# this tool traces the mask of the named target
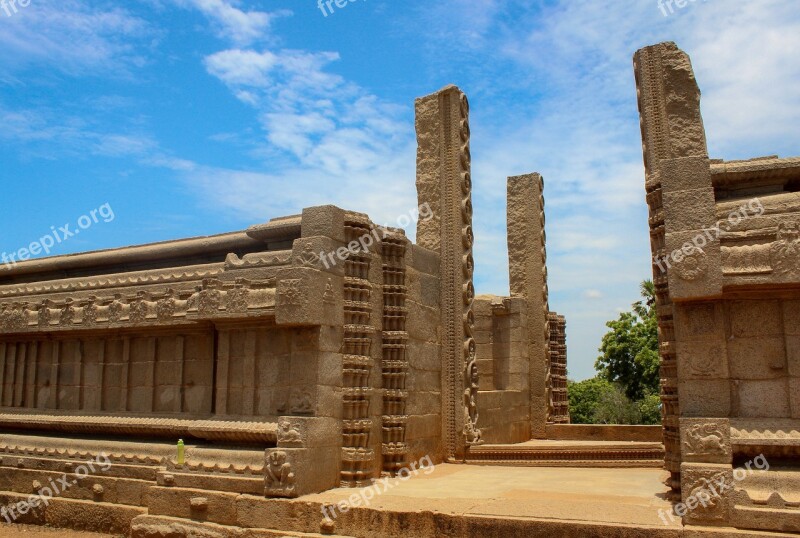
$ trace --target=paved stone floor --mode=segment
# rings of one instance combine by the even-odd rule
[[[659,509],[668,512],[672,504],[667,500],[668,488],[663,484],[669,474],[659,469],[535,468],[466,465],[439,465],[428,475],[422,472],[406,481],[392,481],[396,485],[377,495],[370,502],[370,507],[392,511],[421,510],[494,517],[528,518],[613,523],[632,525],[665,526],[659,515]],[[334,504],[351,496],[354,490],[337,489],[320,494],[307,496],[302,499]],[[670,527],[680,528],[677,518]]]
[[[563,468],[516,467],[443,464],[419,473],[405,481],[392,479],[388,488],[381,480],[372,489],[377,492],[369,502],[369,508],[394,512],[436,512],[492,519],[550,520],[560,525],[591,523],[619,525],[627,527],[638,526],[656,531],[662,530],[669,536],[681,527],[678,519],[667,524],[659,516],[659,509],[665,514],[672,508],[667,498],[669,489],[663,484],[669,474],[660,469],[636,468]],[[105,535],[14,525],[0,525],[0,537],[27,536],[34,538],[111,538]],[[356,489],[336,489],[324,493],[304,496],[297,502],[312,502],[333,505],[361,491]],[[651,536],[662,535],[655,531]]]

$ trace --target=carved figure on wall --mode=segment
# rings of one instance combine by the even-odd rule
[[[174,316],[176,309],[176,302],[174,290],[170,288],[166,292],[164,297],[157,302],[156,306],[157,316],[159,320],[166,321],[170,319]]]
[[[75,311],[74,304],[72,299],[67,299],[64,307],[61,312],[59,319],[59,325],[66,326],[72,324],[74,320],[75,315]]]
[[[233,313],[243,313],[247,312],[248,306],[249,282],[242,278],[237,278],[234,285],[234,288],[227,292],[226,297],[226,310]]]
[[[205,279],[202,283],[202,289],[198,292],[195,300],[197,310],[203,314],[210,315],[218,312],[222,302],[222,292],[219,288],[221,287],[221,282],[216,279]]]
[[[118,293],[114,295],[114,299],[109,306],[108,313],[108,318],[109,322],[117,322],[121,320],[123,311],[123,299],[121,294]]]
[[[282,451],[272,451],[268,457],[268,464],[265,469],[266,473],[265,482],[268,493],[278,493],[288,495],[294,493],[295,483],[295,476],[292,470],[291,464],[286,461],[287,457],[286,453]]]
[[[83,323],[87,325],[94,325],[97,320],[97,296],[90,296],[84,305],[83,310]]]
[[[305,243],[303,251],[299,258],[301,266],[311,268],[318,268],[320,264],[320,259],[319,255],[313,252],[313,245],[310,243]]]
[[[53,302],[48,299],[41,302],[39,310],[38,319],[39,325],[43,327],[49,326],[50,322],[50,307]]]
[[[693,281],[703,277],[706,274],[708,265],[706,252],[698,247],[693,247],[692,251],[679,262],[674,265],[675,270],[681,279],[687,281]]]
[[[279,443],[284,446],[302,446],[302,438],[299,429],[300,429],[298,424],[293,425],[288,421],[282,421],[279,423],[277,435]]]
[[[130,320],[133,322],[143,322],[146,320],[148,311],[148,294],[143,291],[139,291],[131,304],[130,313]]]
[[[301,281],[298,279],[289,279],[283,281],[285,285],[282,295],[280,297],[281,304],[288,306],[299,306],[302,304],[303,296],[303,292],[301,288]]]
[[[725,447],[722,433],[716,430],[714,424],[694,424],[687,430],[687,439],[684,444],[688,455],[695,454],[725,454]]]
[[[479,379],[477,362],[473,353],[470,361],[467,366],[467,387],[464,392],[465,425],[464,429],[467,445],[473,445],[482,444],[481,431],[475,427],[479,417],[478,413],[477,398]]]
[[[313,411],[312,397],[310,392],[306,390],[302,391],[295,389],[292,393],[290,411],[294,414],[311,414]]]
[[[332,283],[332,279],[329,278],[327,281],[325,291],[323,295],[323,303],[331,305],[335,303],[335,295]]]
[[[782,276],[793,277],[800,276],[800,223],[796,222],[783,222],[778,225],[777,238],[770,248],[770,256],[774,274]]]

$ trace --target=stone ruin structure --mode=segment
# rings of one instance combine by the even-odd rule
[[[720,495],[688,512],[683,521],[686,525],[725,526],[758,530],[800,532],[800,273],[800,158],[763,157],[746,161],[710,160],[700,110],[700,94],[688,56],[670,42],[638,50],[634,60],[643,144],[660,343],[664,437],[667,470],[671,472],[673,486],[686,502],[714,483],[725,482],[729,487],[717,488]],[[737,470],[760,455],[770,462],[769,472],[752,475]]]
[[[0,503],[7,505],[24,499],[88,459],[107,453],[110,469],[77,478],[74,486],[16,520],[110,531],[146,536],[164,516],[248,527],[241,502],[254,511],[264,499],[298,496],[341,486],[357,487],[394,473],[428,455],[434,463],[465,461],[471,448],[484,442],[509,443],[545,437],[547,424],[567,423],[565,320],[548,309],[542,178],[537,174],[508,178],[510,297],[475,296],[474,278],[468,98],[454,85],[417,101],[418,201],[432,207],[432,218],[419,221],[416,245],[400,230],[375,225],[366,215],[330,206],[315,207],[234,233],[28,261],[0,271]],[[185,441],[185,462],[177,460],[177,439]]]

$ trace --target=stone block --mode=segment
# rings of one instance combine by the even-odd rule
[[[440,270],[440,257],[438,253],[413,243],[407,258],[407,264],[419,272],[438,277]]]
[[[342,243],[346,241],[344,225],[345,219],[345,211],[333,205],[323,205],[303,209],[301,225],[301,234],[303,238],[318,236],[325,236]]]
[[[341,447],[342,439],[342,433],[341,420],[329,417],[315,417],[281,416],[278,422],[278,448],[300,448]]]
[[[720,302],[695,302],[691,303],[674,305],[675,333],[676,338],[681,341],[691,341],[704,340],[712,337],[725,338],[724,312]]]
[[[729,339],[727,347],[730,366],[730,377],[735,379],[752,380],[781,378],[787,375],[785,345],[783,337],[736,337]]]
[[[800,378],[796,377],[789,378],[790,407],[791,405],[791,417],[796,419],[800,417]]]
[[[784,300],[782,303],[782,309],[783,327],[785,335],[800,336],[800,300]]]
[[[698,463],[731,464],[732,460],[732,452],[730,434],[730,419],[694,418],[680,418],[680,426],[682,455],[685,462]]]
[[[423,370],[433,372],[441,371],[441,364],[439,354],[439,345],[435,343],[426,341],[422,341],[415,339],[408,340],[408,358],[410,366],[412,370]]]
[[[148,513],[152,515],[163,515],[212,522],[224,525],[235,525],[237,519],[233,500],[238,494],[213,492],[197,489],[190,489],[166,487],[151,487],[148,497]]]
[[[343,279],[317,270],[306,268],[293,268],[277,271],[277,295],[275,311],[276,323],[280,325],[326,325],[337,326],[343,324]]]
[[[783,326],[780,302],[776,300],[739,300],[737,301],[729,301],[727,304],[731,327],[731,333],[734,338],[740,338],[764,336],[783,336]]]
[[[434,410],[441,409],[441,392],[410,392],[408,398],[406,410],[406,414],[411,415],[427,414]]]
[[[435,341],[440,321],[438,309],[421,305],[412,301],[407,301],[406,304],[408,311],[406,322],[406,329],[410,338],[426,341]]]
[[[726,380],[681,380],[678,385],[678,392],[682,415],[686,417],[729,417],[731,410],[731,395],[730,382]]]
[[[710,160],[704,156],[682,157],[661,160],[659,166],[661,177],[662,188],[665,194],[685,191],[706,190],[711,192],[713,202],[713,194],[710,169]],[[680,215],[690,212],[688,208],[677,207],[673,210]],[[713,207],[712,211],[705,214],[714,215]],[[713,221],[705,225],[714,225]]]
[[[283,448],[267,449],[265,453],[265,496],[270,497],[294,497],[324,491],[337,486],[339,481],[340,449],[336,447],[323,447],[319,448]]]
[[[663,189],[663,201],[667,231],[672,232],[678,232],[688,230],[699,230],[711,228],[717,223],[713,220],[716,214],[713,188],[709,185],[706,187],[697,189],[673,191],[667,189]]]
[[[705,299],[718,298],[722,293],[722,277],[720,244],[717,240],[709,240],[705,231],[699,229],[666,233],[665,243],[667,260],[658,260],[662,265],[668,267],[668,274],[670,294],[673,300]],[[700,238],[705,238],[705,245],[699,248],[693,245],[693,241],[702,242]]]
[[[786,349],[786,359],[788,370],[788,375],[794,377],[800,377],[800,336],[788,335],[784,338]]]
[[[726,464],[717,465],[701,463],[681,463],[681,488],[682,502],[675,506],[676,513],[684,518],[684,524],[722,525],[728,520],[732,506],[731,495],[734,485],[732,465]]]
[[[787,418],[791,416],[789,390],[786,379],[769,380],[747,381],[748,380],[737,381],[735,385],[738,395],[737,401],[738,405],[738,417],[754,417]]]
[[[727,379],[729,375],[727,346],[723,337],[710,337],[703,340],[696,340],[688,342],[677,342],[675,347],[677,352],[678,372],[681,379],[687,380],[710,379]]]
[[[406,439],[410,441],[416,439],[433,438],[441,435],[441,415],[437,414],[427,414],[425,415],[414,415],[409,417],[407,426]]]
[[[343,357],[340,353],[328,352],[320,352],[318,358],[318,365],[317,382],[322,385],[337,386],[342,386],[343,380]]]

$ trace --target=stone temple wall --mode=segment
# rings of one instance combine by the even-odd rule
[[[509,178],[509,249],[511,290],[510,297],[476,297],[474,285],[469,107],[465,94],[452,85],[417,101],[418,201],[432,210],[431,218],[419,221],[418,245],[408,240],[403,231],[375,225],[367,215],[331,206],[311,207],[240,232],[27,261],[0,272],[0,497],[28,496],[33,483],[45,484],[87,458],[109,453],[111,468],[92,480],[81,480],[56,504],[69,510],[71,500],[101,502],[117,522],[103,529],[126,533],[125,521],[142,514],[225,522],[237,494],[287,499],[338,487],[360,487],[399,473],[426,458],[432,463],[466,460],[471,447],[487,442],[510,443],[543,437],[560,404],[561,332],[550,332],[546,271],[543,183],[538,174]],[[186,460],[178,462],[177,441],[184,440]]]
[[[700,109],[700,94],[688,56],[672,43],[663,43],[637,51],[634,61],[641,119],[655,286],[658,312],[666,467],[672,474],[672,484],[688,502],[712,482],[727,482],[717,499],[689,512],[683,522],[693,525],[725,525],[748,529],[800,532],[800,512],[795,501],[800,490],[800,331],[800,227],[800,159],[771,157],[742,161],[709,160]],[[739,467],[751,465],[758,456],[771,462],[770,471],[740,478]]]

